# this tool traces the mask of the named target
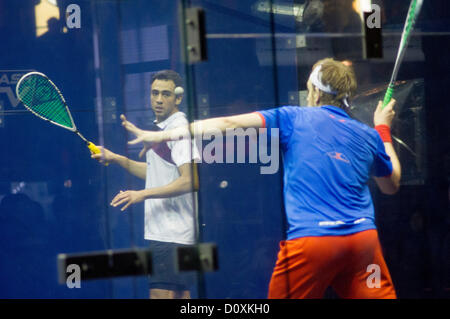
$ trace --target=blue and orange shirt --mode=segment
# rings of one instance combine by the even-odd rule
[[[265,126],[271,135],[272,128],[277,128],[284,162],[284,197],[287,220],[289,225],[287,239],[309,236],[323,236],[344,235],[375,228],[373,204],[367,182],[371,176],[382,177],[392,175],[392,164],[379,135],[375,130],[353,119],[343,110],[335,106],[305,107],[286,106],[257,112],[261,115]]]

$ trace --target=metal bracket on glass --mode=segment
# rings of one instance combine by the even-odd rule
[[[176,253],[176,262],[178,272],[185,271],[199,271],[206,272],[215,271],[218,269],[217,246],[213,243],[201,243],[201,244],[184,247],[178,247]]]
[[[187,8],[185,12],[186,19],[185,24],[187,40],[187,51],[188,59],[189,63],[196,63],[207,59],[206,47],[205,14],[204,10],[200,8]]]
[[[307,106],[308,104],[307,97],[308,95],[308,91],[306,90],[303,90],[299,91],[299,105],[302,106]]]
[[[288,94],[288,101],[289,105],[300,105],[300,91],[289,91]]]
[[[96,118],[97,120],[97,124],[116,124],[118,119],[117,112],[117,105],[116,98],[114,97],[103,97],[101,98],[96,98],[95,97],[94,102],[97,107],[96,110],[97,112],[102,111],[102,123],[99,123],[99,122],[98,112]]]
[[[61,284],[65,283],[68,277],[75,273],[79,274],[80,280],[85,280],[126,276],[134,276],[147,275],[152,273],[152,261],[150,249],[128,249],[126,250],[110,250],[86,253],[68,254],[60,254],[57,256],[58,266],[58,277]]]
[[[198,94],[197,103],[198,111],[198,115],[200,119],[202,118],[206,118],[210,117],[209,102],[209,95],[207,94]]]

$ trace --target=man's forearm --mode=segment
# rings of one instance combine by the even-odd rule
[[[132,160],[126,157],[121,155],[117,155],[114,160],[114,162],[118,164],[125,169],[130,173],[140,178],[145,180],[146,179],[146,175],[147,163],[145,162],[140,162]]]
[[[168,198],[177,196],[185,194],[191,192],[196,191],[192,182],[192,179],[181,177],[171,183],[164,186],[147,189],[143,190],[144,195],[145,199],[156,198]]]
[[[220,132],[225,132],[226,128],[230,128],[230,123],[227,117],[221,117],[219,118],[213,118],[195,122],[188,125],[182,126],[169,130],[160,132],[163,141],[170,141],[188,138],[195,137],[201,137],[205,135]]]
[[[389,155],[390,156],[393,167],[393,171],[391,177],[392,182],[393,182],[397,189],[400,185],[401,173],[401,166],[394,148],[392,144],[393,143],[386,142],[384,144],[387,155]]]
[[[252,127],[257,128],[262,127],[262,121],[260,116],[255,113],[249,113],[245,114],[232,116],[212,118],[194,122],[188,126],[184,126],[161,132],[163,141],[177,140],[182,138],[199,137],[209,134],[213,134],[218,132],[225,133],[227,129],[246,128]]]

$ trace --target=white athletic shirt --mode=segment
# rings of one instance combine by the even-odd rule
[[[195,199],[195,193],[190,192],[182,195],[169,198],[157,198],[145,200],[145,239],[183,244],[191,244],[195,243],[195,234],[196,222],[193,202]],[[197,147],[196,148],[195,143],[188,139],[157,144],[159,145],[146,152],[147,171],[146,174],[146,189],[163,186],[171,183],[179,177],[178,167],[191,161],[200,159]],[[156,124],[162,131],[189,124],[185,114],[178,111],[162,122]]]

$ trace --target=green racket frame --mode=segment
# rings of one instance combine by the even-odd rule
[[[21,101],[28,110],[38,117],[53,124],[73,132],[77,134],[82,140],[86,142],[87,146],[92,154],[97,154],[101,153],[100,149],[94,144],[86,139],[78,130],[76,126],[67,104],[63,96],[60,91],[52,81],[44,74],[39,72],[34,71],[26,74],[21,77],[16,86],[16,94],[17,98]],[[44,116],[30,106],[30,102],[24,100],[21,90],[25,82],[23,81],[29,80],[32,76],[37,76],[43,79],[49,83],[58,95],[65,109],[66,114],[71,123],[71,127],[64,125]],[[67,118],[66,121],[67,124]]]

